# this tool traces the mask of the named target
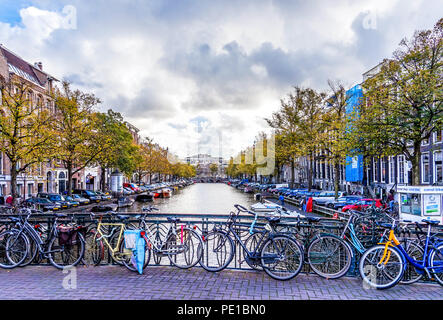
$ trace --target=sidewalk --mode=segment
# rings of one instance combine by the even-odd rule
[[[0,269],[0,299],[41,299],[45,300],[68,299],[80,299],[93,300],[98,299],[117,300],[180,299],[191,300],[198,299],[221,300],[251,300],[256,299],[271,300],[275,299],[282,300],[353,300],[357,299],[374,300],[443,300],[443,288],[437,284],[430,284],[398,285],[394,288],[382,291],[364,289],[360,278],[344,278],[336,280],[326,280],[314,275],[299,274],[296,278],[286,282],[277,281],[270,278],[265,274],[252,271],[243,271],[225,270],[219,273],[210,273],[200,268],[195,267],[188,270],[182,270],[171,267],[148,267],[142,275],[131,272],[123,267],[117,266],[86,267],[82,266],[75,269],[76,280],[72,281],[74,273],[61,271],[49,266],[31,266],[23,268],[17,268],[10,270]],[[63,284],[68,287],[77,285],[77,289],[64,289]]]

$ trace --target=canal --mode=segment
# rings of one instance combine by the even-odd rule
[[[251,204],[256,203],[252,194],[241,191],[222,183],[196,183],[173,192],[172,197],[163,199],[158,198],[153,201],[144,203],[139,202],[135,202],[132,207],[122,208],[118,212],[137,212],[141,211],[142,207],[149,205],[159,208],[159,212],[166,213],[213,214],[229,214],[229,212],[234,210],[234,204],[239,204],[249,209]]]

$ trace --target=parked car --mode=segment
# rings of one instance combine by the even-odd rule
[[[335,192],[333,191],[323,191],[325,192],[320,192],[319,196],[313,197],[313,203],[317,205],[324,205],[328,202],[333,201],[336,199],[335,196]],[[338,193],[338,197],[344,196],[343,195],[344,193],[340,191]]]
[[[74,199],[72,196],[63,196],[64,200],[70,203],[71,207],[78,207],[80,204],[80,202],[75,200]]]
[[[37,196],[39,198],[45,198],[51,201],[51,202],[60,204],[62,210],[63,209],[67,209],[72,207],[72,206],[70,202],[65,200],[62,195],[55,193],[38,193]]]
[[[51,211],[56,211],[61,209],[61,205],[57,203],[55,203],[46,198],[42,198],[34,197],[26,200],[27,203],[35,204],[37,207],[38,208],[43,211],[48,211],[53,210]]]
[[[82,205],[86,205],[90,203],[90,200],[81,196],[78,194],[72,194],[72,196],[71,196],[74,200],[75,201],[79,202],[81,206]]]
[[[101,197],[101,200],[112,200],[112,195],[106,192],[96,191],[94,192]]]
[[[352,204],[359,201],[364,198],[363,197],[358,195],[349,195],[347,196],[342,196],[337,199],[338,200],[329,201],[325,203],[325,206],[329,208],[338,210],[339,209],[341,210],[344,206]]]
[[[136,184],[132,183],[123,183],[123,187],[129,188],[130,189],[136,193],[142,192],[141,191],[141,190]]]
[[[345,211],[352,210],[361,211],[373,204],[374,204],[374,202],[376,207],[381,208],[386,207],[386,205],[382,203],[382,199],[361,199],[353,204],[347,205],[342,208],[342,212],[347,212]]]
[[[75,189],[73,192],[73,194],[77,194],[81,196],[90,200],[90,202],[95,202],[99,203],[101,201],[101,197],[94,192],[95,191],[80,189]]]

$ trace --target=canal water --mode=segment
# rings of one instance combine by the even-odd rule
[[[218,214],[223,214],[227,215],[230,211],[234,211],[234,204],[239,204],[249,209],[251,204],[257,203],[254,199],[253,194],[249,193],[245,193],[241,190],[236,189],[223,183],[196,183],[173,192],[172,197],[163,199],[158,198],[153,201],[144,203],[139,202],[135,202],[132,207],[120,208],[119,212],[140,212],[143,206],[151,205],[158,208],[160,213]]]

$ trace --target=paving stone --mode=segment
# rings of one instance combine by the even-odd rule
[[[327,280],[313,275],[301,274],[289,281],[279,281],[269,278],[265,273],[227,270],[215,274],[207,272],[199,267],[188,270],[179,270],[172,267],[148,267],[142,275],[135,274],[119,266],[81,267],[77,269],[77,288],[66,290],[63,286],[63,281],[68,274],[64,274],[50,266],[29,266],[10,270],[0,270],[0,299],[36,299],[45,300],[68,299],[76,300],[81,299],[108,299],[115,300],[150,299],[197,299],[220,300],[228,299],[239,300],[273,299],[286,300],[394,300],[443,300],[443,288],[437,284],[425,284],[419,283],[407,286],[399,285],[393,288],[381,291],[363,288],[361,279],[349,277],[333,280]]]

